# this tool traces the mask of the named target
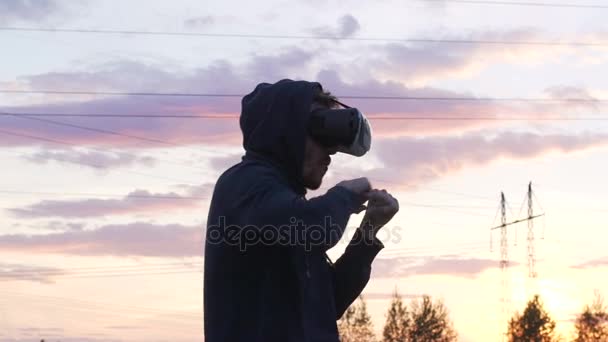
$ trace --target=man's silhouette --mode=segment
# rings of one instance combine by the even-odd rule
[[[208,215],[205,250],[204,311],[206,342],[305,342],[338,342],[337,320],[362,291],[369,279],[372,261],[383,246],[374,234],[398,212],[398,202],[384,190],[372,190],[369,180],[362,178],[341,182],[321,196],[309,200],[304,197],[308,189],[318,189],[331,161],[331,156],[337,152],[336,147],[323,145],[308,134],[309,117],[315,108],[336,106],[334,98],[323,90],[319,83],[300,81],[283,80],[274,84],[260,83],[253,92],[243,98],[240,122],[246,152],[241,162],[231,167],[220,176],[215,187]],[[333,264],[327,258],[326,251],[337,243],[343,234],[351,214],[364,210],[366,200],[368,204],[363,223],[342,256]]]

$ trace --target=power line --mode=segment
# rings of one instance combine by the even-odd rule
[[[392,116],[388,115],[368,115],[368,119],[375,120],[400,121],[608,121],[608,116],[586,117],[566,117],[554,116],[550,117],[518,116],[509,117],[501,116],[416,116],[396,115]],[[0,112],[0,116],[29,117],[67,117],[90,118],[118,118],[141,119],[147,119],[151,118],[162,119],[239,119],[238,115],[231,114],[209,115],[202,114],[198,115],[178,114],[104,114],[64,113],[30,113]]]
[[[0,27],[0,31],[29,32],[60,33],[91,34],[114,35],[166,36],[173,37],[177,36],[188,37],[251,39],[288,39],[348,41],[377,42],[425,43],[458,44],[513,45],[563,46],[592,47],[599,47],[608,46],[608,43],[579,42],[573,41],[569,42],[555,41],[518,41],[496,40],[449,39],[409,38],[354,37],[329,36],[313,35],[283,35],[261,34],[216,33],[192,32],[164,31],[132,30],[94,29],[68,28],[46,28],[24,27]]]
[[[183,147],[178,143],[169,141],[138,136],[115,131],[111,130],[91,127],[47,119],[29,116],[25,114],[17,114],[4,112],[0,112],[0,116],[12,116],[20,119],[24,119],[42,122],[54,125],[68,127],[110,135],[119,136],[142,141],[155,143],[175,147]],[[188,162],[168,162],[175,164],[184,165],[201,170],[206,170],[206,169],[190,165]],[[216,154],[219,152],[211,149],[199,148],[201,150]]]
[[[29,191],[7,190],[0,189],[0,194],[15,195],[41,195],[57,197],[58,196],[78,196],[91,197],[93,196],[126,198],[157,200],[209,200],[209,197],[180,196],[162,195],[147,195],[129,194],[125,195],[101,193],[80,193],[70,192],[66,193],[62,192],[49,192]],[[477,213],[454,210],[452,209],[487,209],[490,207],[482,206],[470,206],[462,205],[440,204],[415,203],[414,202],[400,202],[406,206],[428,209],[435,209],[448,211],[475,216],[480,216],[485,217],[485,215],[481,215]]]
[[[499,98],[501,97],[491,97],[425,96],[406,96],[397,95],[393,96],[385,95],[350,95],[335,95],[339,98],[344,99],[369,100],[426,101],[464,101],[487,102],[539,102],[550,103],[573,102],[591,103],[608,102],[608,99],[582,98],[533,98],[511,97]],[[0,93],[11,94],[33,94],[56,95],[86,95],[109,96],[134,96],[157,97],[196,97],[219,98],[242,98],[246,94],[232,93],[210,93],[188,92],[132,92],[88,91],[56,90],[24,90],[0,89]]]
[[[591,9],[608,9],[608,6],[602,5],[592,5],[568,3],[556,3],[534,2],[505,1],[497,1],[475,0],[420,0],[422,1],[431,2],[454,3],[489,5],[517,6],[547,7],[560,8],[568,8]]]
[[[54,143],[73,146],[74,144],[62,141],[36,136],[0,130],[0,134],[4,134],[22,137],[30,138],[35,140],[39,140]],[[441,190],[430,187],[427,187],[423,190],[428,191],[435,192],[452,195],[482,199],[487,200],[490,198],[481,196]],[[405,186],[397,182],[384,179],[374,178],[372,179],[370,178],[371,181],[388,184],[392,184],[407,188],[413,188],[413,186]],[[34,194],[35,192],[14,191],[8,190],[4,190],[4,193],[11,193]],[[126,171],[129,172],[134,173],[151,177],[160,178],[159,176],[155,176],[132,171]],[[189,197],[184,196],[179,198],[188,199],[205,199],[201,198]],[[337,172],[333,172],[345,176],[351,176],[344,173]],[[92,165],[80,163],[87,166],[91,166],[96,167]],[[117,195],[107,195],[110,196],[119,196]],[[166,177],[162,177],[163,179],[167,179]],[[76,195],[76,193],[72,193],[70,194]],[[79,195],[83,195],[80,192]],[[191,183],[186,181],[185,181],[187,183]]]
[[[127,137],[128,138],[144,141],[179,147],[180,145],[176,143],[163,140],[147,138],[123,133],[105,129],[96,128],[85,126],[61,122],[53,120],[37,118],[22,114],[17,114],[2,112],[0,112],[0,116],[10,116],[22,119],[32,120],[62,126],[80,129],[104,134]],[[189,167],[197,170],[205,174],[211,174],[204,168],[194,166],[187,162],[161,160],[165,163]],[[39,137],[34,139],[66,145],[76,145],[66,142]],[[89,148],[90,150],[94,150],[105,154],[107,151],[95,148]],[[33,136],[13,133],[9,135],[13,135],[34,138]],[[136,159],[137,158],[136,154],[121,152]],[[5,131],[0,133],[8,134],[10,133]],[[209,152],[216,153],[216,151],[208,150]]]
[[[165,195],[149,195],[131,194],[123,195],[117,194],[97,193],[57,192],[24,191],[12,190],[0,190],[0,193],[4,194],[23,195],[37,195],[60,196],[77,196],[90,197],[94,196],[103,197],[111,197],[128,198],[162,200],[208,200],[209,197],[182,196],[176,195],[177,196]]]
[[[27,134],[3,130],[0,129],[0,134],[2,134],[19,137],[42,141],[48,142],[61,145],[74,146],[77,145],[67,142],[38,136]],[[126,170],[121,171],[123,172],[132,173],[140,176],[144,176],[154,178],[174,181],[186,183],[189,185],[194,185],[196,182],[187,181],[168,177],[152,175],[144,173],[134,171]],[[74,161],[74,163],[99,169],[103,169],[105,167],[103,165],[90,163],[86,163],[78,161]]]
[[[9,113],[0,112],[0,115],[10,115],[21,119],[25,119],[30,120],[47,123],[60,126],[75,128],[104,134],[120,136],[138,140],[146,142],[150,142],[160,144],[171,146],[180,146],[178,144],[171,142],[155,139],[137,136],[114,131],[103,129],[90,127],[68,123],[51,120],[47,119],[31,117],[26,115],[12,115]]]

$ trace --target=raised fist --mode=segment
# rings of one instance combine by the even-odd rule
[[[399,204],[397,200],[385,190],[372,190],[367,194],[368,199],[367,208],[363,221],[371,225],[376,232],[378,230],[389,222],[399,210]]]

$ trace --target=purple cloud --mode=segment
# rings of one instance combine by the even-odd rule
[[[544,33],[538,30],[529,28],[517,29],[519,30],[501,31],[485,31],[475,32],[465,35],[448,34],[435,39],[455,41],[463,40],[472,42],[459,44],[448,44],[432,42],[425,42],[389,43],[374,46],[374,51],[379,52],[379,57],[372,57],[363,64],[370,66],[371,70],[386,75],[410,82],[423,80],[424,81],[477,73],[489,65],[497,63],[528,64],[555,58],[565,51],[574,51],[571,47],[564,46],[487,44],[482,42],[517,41],[541,41],[546,40]],[[425,37],[424,33],[417,36]]]
[[[204,226],[186,226],[177,224],[161,225],[140,222],[123,225],[107,225],[95,230],[77,231],[72,231],[43,235],[0,235],[0,248],[6,252],[15,251],[36,254],[66,254],[92,256],[106,255],[125,256],[176,257],[198,257],[203,255]]]
[[[140,157],[130,153],[120,152],[103,152],[89,151],[67,150],[61,151],[47,150],[37,152],[25,155],[22,157],[31,162],[42,164],[46,164],[50,161],[54,161],[81,165],[91,167],[95,169],[106,170],[111,168],[115,168],[128,166],[139,165],[148,167],[152,166],[157,162],[154,158],[147,156]]]
[[[339,18],[337,27],[333,27],[325,26],[315,28],[311,30],[315,35],[326,37],[346,38],[352,36],[360,30],[360,24],[354,16],[348,14]]]
[[[218,61],[204,68],[185,74],[165,71],[151,66],[133,62],[123,62],[107,65],[94,72],[50,73],[21,78],[21,82],[28,88],[34,89],[75,90],[86,84],[88,89],[102,91],[126,91],[229,94],[245,94],[251,91],[257,83],[264,81],[275,81],[300,69],[310,62],[312,53],[295,48],[275,55],[254,55],[249,62],[239,68],[224,61]],[[61,102],[53,101],[43,104],[15,107],[2,107],[1,111],[25,113],[68,113],[91,114],[157,115],[198,115],[202,114],[221,115],[237,115],[240,111],[240,97],[183,97],[171,98],[123,96],[92,99],[76,102]],[[118,119],[96,118],[52,119],[56,122],[120,132],[123,134],[166,141],[181,145],[206,143],[223,144],[237,144],[241,138],[237,119],[158,119],[124,118]],[[46,123],[13,116],[0,116],[0,126],[9,131],[24,135],[33,135],[75,144],[115,146],[141,146],[141,141],[127,137],[76,129],[56,130]],[[2,145],[39,145],[41,140],[3,135]],[[157,147],[160,145],[150,142],[146,147]]]
[[[577,135],[544,134],[509,132],[505,132],[490,136],[476,134],[457,136],[421,138],[404,138],[384,139],[377,142],[374,148],[384,167],[372,170],[369,174],[373,178],[398,180],[406,185],[417,185],[430,182],[448,174],[460,171],[468,167],[482,166],[503,158],[516,159],[532,159],[551,152],[570,153],[608,145],[608,135],[589,133]]]
[[[606,258],[601,258],[592,260],[576,265],[571,266],[571,268],[579,269],[583,269],[600,267],[604,267],[608,266],[608,257],[604,257]]]
[[[27,265],[3,263],[0,263],[0,281],[13,281],[18,280],[39,282],[41,283],[50,284],[54,283],[52,280],[52,276],[66,274],[63,270],[57,268],[43,267]]]
[[[44,19],[57,11],[59,7],[57,0],[38,0],[34,1],[30,0],[2,0],[0,3],[0,24],[6,24],[15,21],[36,21]]]
[[[185,27],[190,29],[205,28],[215,23],[216,19],[215,17],[210,15],[205,15],[207,16],[201,16],[188,19],[184,21],[184,25]]]
[[[85,223],[69,222],[55,221],[51,221],[47,224],[46,224],[44,228],[48,230],[55,231],[82,231],[85,227]]]
[[[411,257],[383,258],[375,260],[372,269],[372,277],[389,278],[429,275],[443,275],[472,278],[478,275],[484,271],[491,268],[498,267],[498,261],[494,260],[474,258],[461,258],[442,256],[444,257],[421,257],[423,258]]]
[[[21,218],[61,217],[68,218],[78,218],[95,217],[111,215],[121,215],[148,212],[164,212],[175,210],[191,209],[200,205],[201,201],[205,200],[207,197],[184,196],[176,193],[151,193],[145,190],[137,190],[130,193],[121,199],[98,199],[68,200],[64,201],[58,200],[44,200],[26,207],[7,210],[14,215]],[[191,187],[189,190],[198,194],[202,192],[201,190],[207,191],[209,187],[205,185],[200,187]]]

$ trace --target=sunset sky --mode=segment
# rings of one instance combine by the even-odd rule
[[[605,0],[548,0],[541,6],[450,0],[311,0],[307,1],[83,0],[0,0],[0,162],[3,170],[0,182],[0,341],[149,341],[195,342],[203,340],[203,229],[215,180],[226,168],[239,161],[243,152],[237,117],[240,112],[240,97],[140,96],[132,93],[182,93],[244,95],[261,82],[273,82],[286,78],[314,81],[368,115],[374,132],[372,151],[362,158],[336,155],[322,189],[308,194],[315,197],[341,180],[367,176],[375,188],[386,189],[400,199],[401,211],[380,235],[386,246],[373,264],[372,278],[364,292],[377,332],[381,331],[392,292],[397,288],[407,302],[426,293],[445,302],[461,341],[498,341],[507,321],[501,315],[500,233],[489,229],[500,224],[498,213],[501,190],[506,194],[508,222],[527,217],[525,197],[530,180],[534,190],[534,214],[546,214],[534,221],[537,280],[527,279],[527,223],[509,226],[508,311],[521,311],[532,294],[539,293],[563,336],[571,337],[574,317],[597,291],[608,296],[608,231],[607,175],[608,145],[608,35]],[[65,117],[17,117],[16,113],[105,115],[213,115],[221,118]],[[140,34],[27,31],[32,28],[136,31]],[[336,260],[348,241],[346,236],[330,254]],[[347,236],[357,227],[362,216],[352,216]],[[52,91],[83,92],[90,94],[57,94]],[[401,97],[401,99],[361,99],[365,97]],[[157,34],[162,33],[202,33],[195,35]],[[573,3],[590,7],[559,6]]]

